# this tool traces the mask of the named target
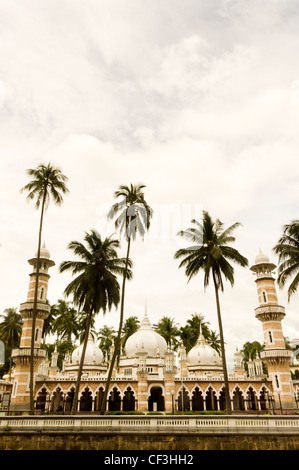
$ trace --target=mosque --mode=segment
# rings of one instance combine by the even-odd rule
[[[200,331],[196,345],[186,354],[185,347],[180,347],[178,356],[167,345],[165,339],[155,330],[146,313],[138,330],[127,340],[124,351],[120,357],[118,367],[114,368],[106,403],[106,411],[164,412],[171,413],[178,411],[225,410],[224,380],[221,357],[207,342]],[[285,315],[285,309],[278,302],[273,271],[275,266],[266,255],[260,253],[255,260],[255,264],[250,268],[256,277],[258,300],[258,306],[255,310],[255,316],[262,324],[265,344],[265,348],[261,355],[248,363],[248,372],[243,367],[241,353],[237,350],[235,354],[235,368],[229,376],[229,392],[233,412],[278,412],[282,409],[295,411],[299,397],[299,384],[292,381],[290,370],[293,353],[286,349],[282,328],[282,321]],[[78,346],[71,355],[66,356],[61,371],[57,366],[58,354],[55,350],[49,362],[46,358],[46,351],[41,348],[42,333],[44,321],[50,313],[50,306],[47,299],[49,277],[48,269],[56,264],[51,260],[49,251],[44,245],[41,251],[38,290],[37,318],[34,338],[35,346],[34,364],[35,384],[34,393],[35,407],[38,412],[69,413],[71,409],[83,345]],[[23,318],[23,327],[19,349],[13,350],[13,359],[16,365],[11,397],[10,411],[15,414],[29,413],[29,388],[32,315],[36,277],[37,257],[28,261],[33,268],[30,278],[27,301],[21,304],[20,311]],[[89,336],[80,388],[78,404],[78,412],[87,413],[100,413],[109,366],[109,358],[105,358],[91,336]],[[263,373],[263,361],[267,365],[268,375]]]

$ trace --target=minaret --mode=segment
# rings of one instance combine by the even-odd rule
[[[16,411],[29,411],[30,407],[30,392],[29,387],[30,371],[31,342],[33,317],[34,295],[36,282],[36,278],[37,256],[27,261],[33,268],[30,278],[27,301],[21,304],[20,309],[20,313],[23,318],[23,323],[21,339],[19,349],[12,350],[12,356],[16,365],[12,395],[11,405],[10,409]],[[48,269],[56,264],[50,258],[50,254],[44,244],[40,253],[40,260],[38,284],[37,306],[34,343],[35,350],[34,357],[34,374],[38,371],[39,364],[45,359],[46,351],[40,348],[41,344],[44,321],[50,313],[51,308],[47,301],[48,282],[50,277],[48,273]]]
[[[290,369],[292,352],[286,349],[281,322],[285,315],[285,308],[278,304],[275,282],[273,275],[273,271],[277,266],[270,262],[269,258],[260,251],[259,255],[255,259],[255,264],[250,268],[256,275],[256,280],[259,306],[255,310],[255,317],[262,322],[263,326],[265,349],[261,353],[261,358],[266,364],[268,368],[268,373],[273,385],[274,398],[276,407],[279,408],[281,403],[282,408],[296,408]]]

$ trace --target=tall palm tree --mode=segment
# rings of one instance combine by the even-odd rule
[[[290,301],[291,296],[296,292],[299,286],[299,220],[294,220],[289,224],[284,226],[283,234],[273,249],[275,253],[279,256],[278,279],[277,278],[278,284],[281,288],[284,287],[288,279],[294,278],[288,288],[288,300]]]
[[[30,413],[34,414],[34,398],[33,394],[34,380],[34,342],[36,318],[39,272],[40,256],[42,233],[44,214],[48,206],[51,198],[56,205],[61,205],[63,201],[63,194],[67,194],[68,190],[66,185],[67,177],[62,173],[60,169],[53,167],[49,162],[48,165],[41,164],[35,169],[28,169],[27,172],[28,176],[34,178],[22,188],[21,192],[28,191],[27,200],[35,200],[35,205],[36,209],[41,208],[40,217],[38,241],[35,290],[32,317],[31,353],[30,364],[30,382],[29,386],[30,390]]]
[[[71,414],[75,414],[77,409],[78,396],[85,355],[90,328],[94,315],[102,310],[104,314],[113,307],[117,307],[120,299],[120,287],[117,279],[117,275],[123,275],[126,268],[126,277],[130,278],[132,274],[130,269],[131,265],[131,260],[117,257],[117,250],[119,247],[119,241],[109,237],[102,240],[100,235],[96,230],[91,230],[91,232],[86,234],[84,239],[87,245],[87,247],[82,243],[77,241],[73,241],[67,246],[82,260],[78,261],[65,261],[60,264],[60,273],[70,269],[73,275],[77,275],[66,288],[64,292],[67,296],[72,295],[74,304],[80,309],[82,308],[86,315],[85,335],[73,402]]]
[[[158,323],[157,330],[158,333],[164,338],[166,342],[168,347],[172,348],[175,350],[177,349],[179,342],[177,338],[179,334],[179,331],[177,326],[175,323],[173,318],[168,317],[164,316]]]
[[[226,391],[226,407],[227,413],[231,413],[231,404],[229,396],[229,390],[228,377],[225,353],[225,346],[222,323],[219,295],[219,291],[224,291],[222,275],[233,287],[234,283],[234,270],[229,261],[234,262],[244,267],[248,265],[248,260],[228,244],[235,241],[232,233],[240,224],[236,223],[224,230],[223,223],[218,219],[214,222],[207,211],[203,211],[203,219],[202,223],[192,219],[193,226],[185,231],[178,232],[180,235],[187,239],[192,241],[194,245],[187,248],[179,249],[175,254],[175,259],[183,258],[179,267],[185,267],[185,273],[188,278],[188,282],[202,270],[204,274],[204,289],[209,285],[210,276],[212,276],[215,292],[218,322],[219,328],[225,387]]]
[[[145,200],[143,190],[146,185],[139,184],[135,186],[132,184],[129,186],[121,185],[114,195],[118,200],[111,209],[108,214],[108,218],[115,219],[115,227],[120,234],[124,234],[127,244],[126,260],[129,260],[131,241],[136,239],[136,235],[144,236],[150,225],[152,210]],[[104,414],[108,392],[110,384],[113,369],[120,346],[124,314],[124,301],[125,297],[126,273],[128,266],[128,261],[125,268],[122,284],[121,299],[119,326],[117,336],[115,342],[115,348],[110,365],[100,412]]]
[[[4,310],[5,315],[0,315],[4,320],[0,324],[0,338],[4,343],[11,351],[14,347],[18,346],[20,341],[22,329],[22,318],[15,308],[8,308]],[[11,353],[10,355],[9,365],[10,371],[10,380],[11,378],[11,374],[12,362]]]
[[[59,299],[53,307],[56,312],[56,317],[53,323],[53,332],[58,332],[61,339],[65,339],[71,343],[72,337],[71,339],[72,334],[76,334],[78,329],[77,316],[77,312],[75,308],[71,307],[69,302],[65,301],[66,300]]]

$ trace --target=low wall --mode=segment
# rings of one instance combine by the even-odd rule
[[[170,451],[185,450],[299,450],[299,417],[257,416],[223,416],[219,417],[201,416],[180,417],[162,416],[146,416],[122,417],[114,416],[104,417],[76,416],[72,417],[54,416],[32,417],[0,417],[0,450],[119,450],[123,451],[134,450],[166,450]]]

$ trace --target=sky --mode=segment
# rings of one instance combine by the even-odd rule
[[[44,162],[59,167],[68,178],[69,192],[60,208],[50,203],[45,216],[43,239],[56,265],[51,269],[48,296],[51,304],[64,297],[64,289],[72,278],[70,273],[59,273],[60,262],[75,258],[67,246],[71,240],[83,241],[86,232],[95,229],[104,237],[117,234],[105,215],[115,202],[114,193],[120,185],[145,184],[145,198],[154,211],[150,230],[144,239],[134,242],[131,251],[134,278],[126,288],[125,318],[136,315],[141,321],[146,309],[152,323],[156,323],[164,316],[170,316],[182,327],[194,312],[202,314],[212,329],[218,331],[215,298],[212,284],[204,291],[202,275],[188,282],[173,253],[187,243],[176,234],[179,230],[189,228],[192,217],[199,219],[203,209],[228,226],[238,221],[243,225],[235,231],[235,247],[247,258],[251,267],[260,249],[277,265],[273,248],[282,234],[283,226],[298,218],[299,78],[299,6],[296,0],[111,0],[2,0],[0,6],[0,154],[1,158],[0,189],[1,212],[0,256],[1,314],[6,308],[17,307],[26,300],[30,270],[28,261],[37,251],[39,213],[19,190],[29,181],[26,170]],[[255,318],[254,309],[258,306],[254,277],[249,269],[236,267],[234,288],[227,284],[220,298],[229,369],[233,368],[235,347],[241,348],[246,341],[263,341],[262,324]],[[278,289],[279,302],[287,308],[282,330],[289,339],[299,338],[299,298],[296,294],[289,303],[285,289]],[[100,329],[104,325],[118,327],[118,311],[97,315],[96,325]],[[119,255],[125,256],[126,244],[122,239]]]

